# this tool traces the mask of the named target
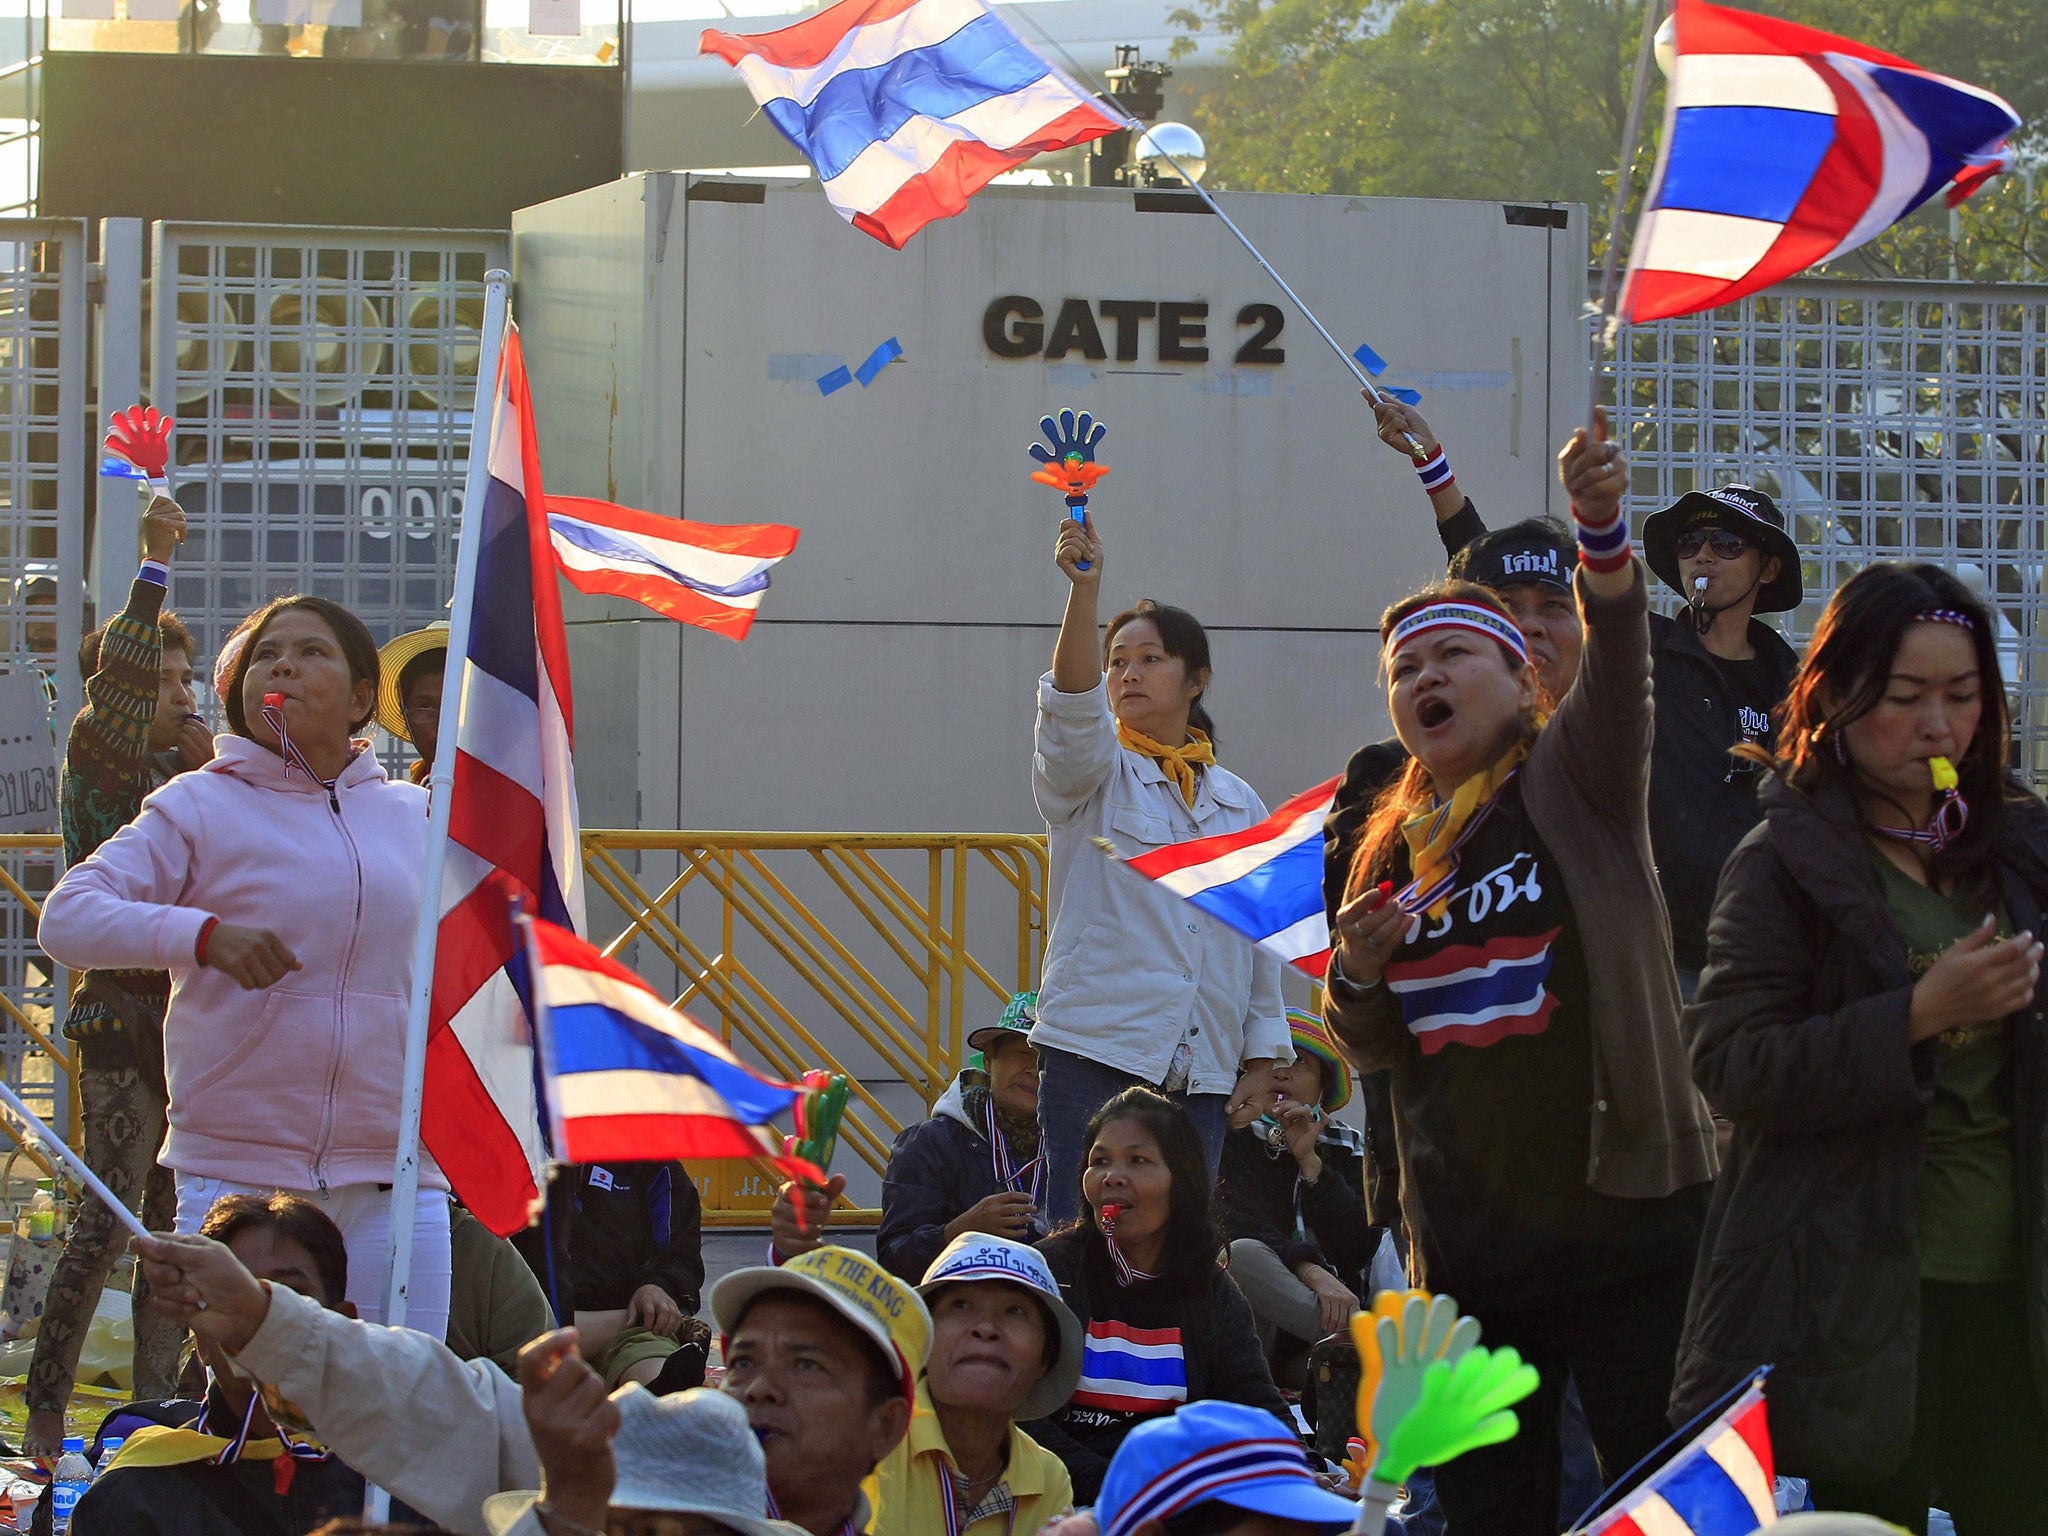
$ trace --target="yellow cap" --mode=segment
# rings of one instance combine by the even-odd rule
[[[1958,789],[1959,779],[1956,769],[1946,757],[1936,756],[1928,760],[1931,772],[1933,789],[1940,792]]]
[[[931,1320],[922,1297],[865,1254],[829,1243],[776,1267],[762,1266],[732,1271],[712,1286],[710,1305],[721,1336],[729,1335],[756,1297],[773,1290],[790,1290],[810,1295],[827,1304],[896,1361],[901,1370],[905,1399],[915,1399],[915,1381],[929,1359]]]

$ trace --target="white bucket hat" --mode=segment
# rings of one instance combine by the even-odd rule
[[[613,1394],[622,1419],[612,1446],[617,1476],[610,1502],[613,1508],[702,1515],[743,1536],[805,1536],[797,1526],[767,1518],[768,1496],[764,1456],[742,1406],[722,1393],[700,1388],[659,1398],[636,1383]],[[484,1501],[483,1516],[492,1536],[505,1536],[538,1499],[537,1492],[499,1492]]]
[[[1032,1291],[1058,1330],[1059,1344],[1058,1359],[1015,1412],[1016,1420],[1029,1421],[1050,1416],[1067,1403],[1078,1383],[1082,1371],[1083,1329],[1078,1319],[1062,1298],[1059,1287],[1043,1256],[1033,1247],[995,1236],[972,1232],[962,1234],[944,1249],[927,1270],[917,1290],[928,1301],[941,1288],[956,1284],[1001,1281]]]

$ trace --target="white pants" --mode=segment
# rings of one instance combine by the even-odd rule
[[[335,1223],[345,1239],[348,1263],[348,1297],[364,1320],[381,1324],[391,1193],[372,1183],[356,1183],[318,1191],[286,1191],[319,1206]],[[450,1307],[452,1268],[448,1194],[442,1190],[420,1189],[416,1199],[406,1326],[440,1340],[445,1338]],[[176,1175],[177,1193],[176,1230],[181,1234],[196,1234],[209,1208],[224,1194],[270,1195],[273,1189],[180,1172]]]

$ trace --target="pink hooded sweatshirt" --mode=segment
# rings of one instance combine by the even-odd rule
[[[138,817],[65,875],[46,903],[38,938],[50,955],[73,968],[166,968],[173,982],[165,1030],[170,1125],[159,1161],[180,1172],[302,1191],[392,1179],[401,1073],[427,831],[426,791],[389,780],[371,752],[357,754],[330,794],[253,740],[224,734],[205,769],[180,775],[146,799]],[[195,961],[194,946],[206,918],[276,932],[302,965],[276,984],[256,992]],[[445,1177],[422,1155],[421,1185],[446,1189]]]

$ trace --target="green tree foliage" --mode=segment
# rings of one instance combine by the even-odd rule
[[[1208,143],[1214,185],[1273,191],[1574,201],[1593,207],[1596,238],[1604,233],[1645,0],[1191,0],[1173,19],[1183,30],[1229,37],[1228,77],[1200,101],[1195,118]],[[2028,122],[2021,148],[2048,146],[2048,0],[1747,0],[1747,6],[1849,36],[2004,94]],[[2048,168],[2029,202],[2016,176],[1967,203],[1955,224],[1938,204],[1840,264],[1844,270],[1914,276],[2048,276]],[[1632,188],[1639,196],[1653,162],[1663,95],[1655,76]]]

